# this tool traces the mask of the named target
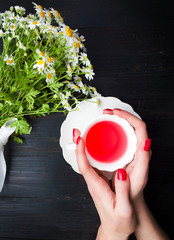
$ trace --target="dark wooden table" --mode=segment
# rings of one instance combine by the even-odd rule
[[[150,165],[149,180],[145,192],[145,196],[148,204],[155,217],[171,238],[174,237],[173,219],[174,209],[174,145],[173,141],[174,131],[174,37],[174,8],[172,0],[160,1],[150,0],[134,1],[122,0],[52,0],[42,1],[36,2],[46,8],[52,7],[59,10],[67,24],[73,29],[78,28],[80,33],[85,36],[89,59],[92,61],[96,75],[94,81],[90,83],[104,96],[114,96],[132,105],[136,112],[138,112],[147,124],[149,135],[152,140],[152,148],[153,154]],[[48,116],[30,121],[33,128],[31,135],[24,136],[24,144],[19,144],[9,141],[5,148],[5,152],[8,169],[5,184],[3,190],[0,194],[0,239],[7,240],[42,240],[94,240],[99,224],[99,219],[92,200],[87,190],[86,185],[81,175],[75,173],[68,164],[64,161],[59,143],[60,133],[60,127],[65,118],[63,114],[56,113]],[[0,11],[3,12],[12,5],[24,6],[28,12],[33,12],[32,1],[8,0],[0,2]]]

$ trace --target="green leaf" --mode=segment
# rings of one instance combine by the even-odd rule
[[[33,109],[36,96],[40,93],[38,90],[34,90],[33,87],[25,96],[25,100],[27,101],[28,105],[28,109],[31,110]]]
[[[19,112],[19,114],[23,112],[23,107],[22,104],[19,108],[18,114]]]
[[[0,110],[2,110],[4,105],[1,103],[0,104]]]
[[[16,127],[15,132],[16,133],[21,135],[24,134],[30,134],[30,126],[25,119],[18,119],[12,123],[11,127]]]
[[[13,140],[19,143],[23,143],[23,140],[19,137],[15,136],[14,135]]]
[[[50,109],[49,105],[47,104],[43,104],[42,107],[42,111],[46,113],[49,113]]]

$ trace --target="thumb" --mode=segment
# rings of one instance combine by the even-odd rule
[[[125,216],[129,215],[130,211],[132,211],[132,207],[130,203],[129,196],[130,185],[129,180],[127,173],[125,169],[118,169],[115,180],[115,184],[116,200],[116,209],[119,213],[119,215],[127,217]]]

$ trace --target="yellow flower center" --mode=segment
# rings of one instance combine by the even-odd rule
[[[43,7],[41,5],[37,5],[37,7],[41,9],[42,11],[43,9]]]
[[[53,71],[55,72],[55,69],[53,67],[52,70]]]
[[[50,64],[52,61],[53,60],[49,57],[47,57],[47,60]]]
[[[64,33],[60,31],[59,33],[62,34]]]
[[[51,19],[52,15],[50,11],[48,11],[48,15],[49,15]]]
[[[43,58],[45,56],[45,52],[41,52],[40,54]]]
[[[73,86],[78,90],[79,90],[79,87],[76,85]]]
[[[40,15],[43,19],[45,16],[45,15],[43,11],[40,11]]]
[[[60,15],[58,11],[56,10],[55,9],[56,15],[60,20]]]
[[[91,69],[93,69],[93,65],[92,64],[90,65]]]
[[[74,42],[74,47],[77,48],[78,44],[77,46],[77,42]]]
[[[38,63],[38,65],[41,65],[45,62],[43,60],[39,60]]]
[[[36,21],[33,22],[34,26],[35,25],[39,23]]]
[[[52,78],[52,74],[50,73],[48,73],[48,79],[51,79]]]
[[[70,38],[72,36],[73,32],[74,31],[70,29],[68,25],[66,28],[66,33]]]
[[[14,29],[15,27],[16,26],[12,25],[11,28]]]
[[[12,64],[12,60],[7,60],[8,65],[9,64]]]

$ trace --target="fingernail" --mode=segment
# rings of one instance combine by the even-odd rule
[[[151,146],[151,139],[146,139],[144,143],[144,148],[142,148],[146,151],[150,151],[149,150]]]
[[[73,137],[75,137],[75,130],[77,129],[73,128]]]
[[[110,109],[105,109],[102,111],[110,111],[110,112],[114,110]]]
[[[80,142],[81,138],[79,135],[76,141],[77,146]]]
[[[123,109],[115,108],[114,109],[114,110],[121,111]]]
[[[126,181],[127,179],[127,173],[125,169],[118,169],[117,174],[117,179],[122,181]]]

